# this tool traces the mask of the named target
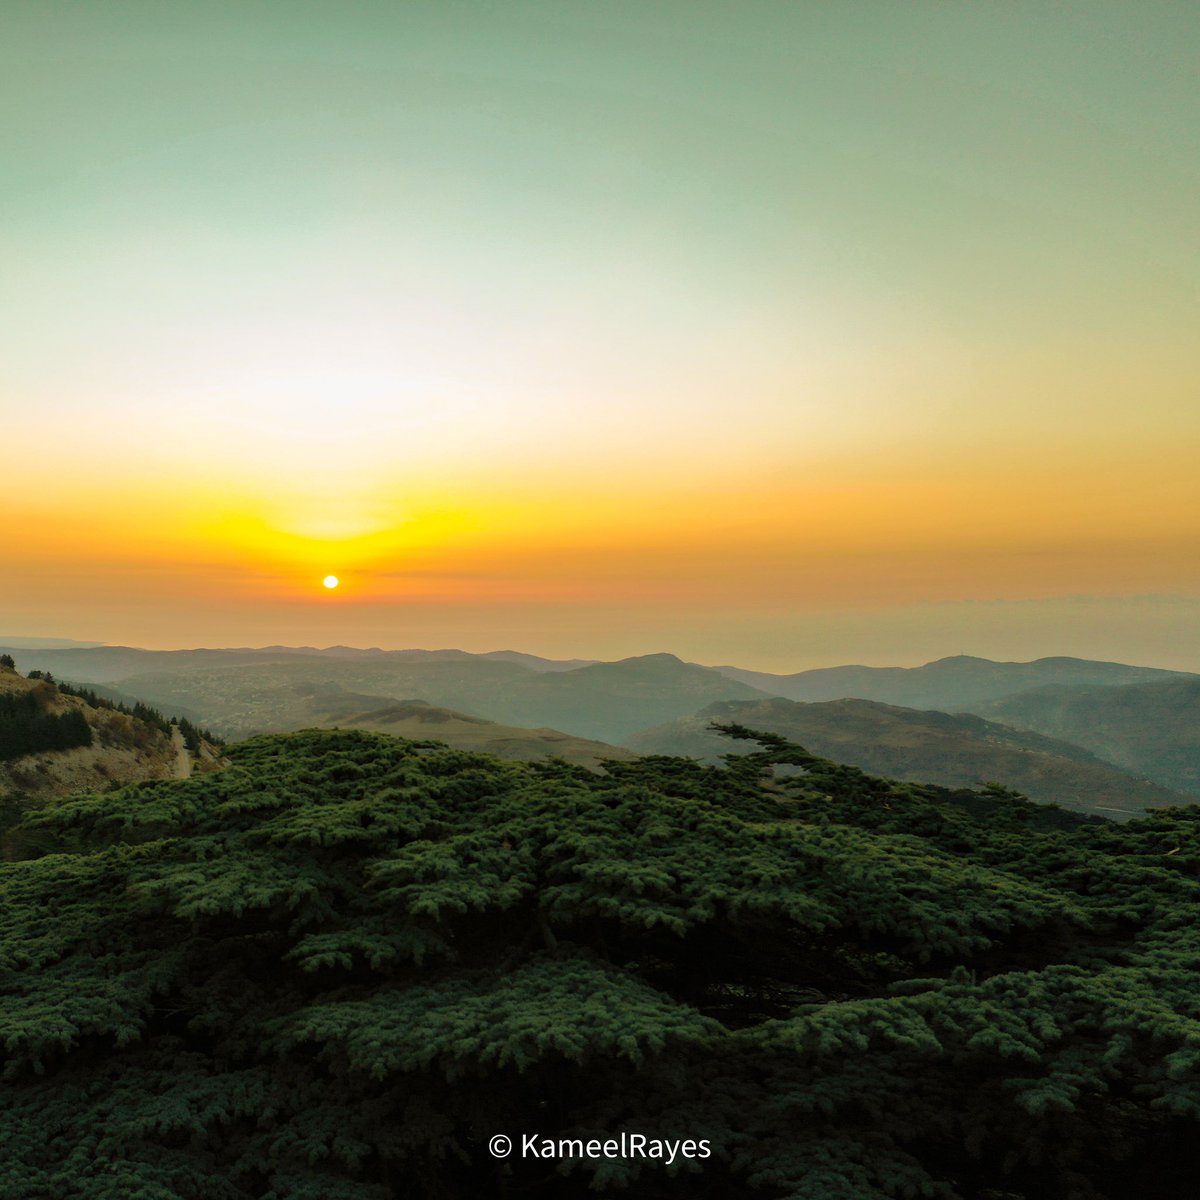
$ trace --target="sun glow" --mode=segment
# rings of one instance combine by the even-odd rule
[[[333,575],[329,575],[324,578],[323,583],[324,587],[331,590],[336,589],[339,585],[339,580],[337,576]]]

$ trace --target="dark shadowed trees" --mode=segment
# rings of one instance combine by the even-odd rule
[[[45,854],[0,868],[0,991],[3,995],[0,1196],[220,1200],[587,1196],[865,1200],[870,1198],[1175,1197],[1192,1189],[1200,1108],[1200,1024],[1197,809],[1176,810],[1118,827],[1030,804],[999,789],[974,794],[890,783],[818,759],[776,737],[721,769],[664,757],[611,766],[603,776],[561,763],[516,764],[354,730],[256,739],[232,750],[228,771],[59,803],[29,820]],[[601,1140],[623,1132],[710,1143],[708,1160],[492,1159],[486,1145],[493,1133]]]

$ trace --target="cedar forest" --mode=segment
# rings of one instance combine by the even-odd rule
[[[1181,1197],[1194,1186],[1200,1114],[1200,928],[1196,921],[1200,808],[1173,808],[1121,825],[1034,804],[997,786],[968,792],[878,779],[816,757],[780,738],[729,725],[723,731],[758,748],[717,768],[666,756],[608,765],[603,774],[557,761],[521,764],[358,730],[260,737],[230,749],[226,770],[54,802],[23,815],[1,866],[2,1200],[363,1200],[612,1195],[663,1198],[1018,1200]],[[494,1133],[601,1140],[623,1131],[712,1143],[708,1160],[493,1159],[486,1144]]]

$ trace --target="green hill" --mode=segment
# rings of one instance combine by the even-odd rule
[[[339,701],[329,697],[321,703],[319,719],[307,723],[317,726],[365,729],[417,740],[432,738],[458,749],[494,754],[510,760],[531,761],[552,757],[590,767],[610,760],[627,761],[638,756],[628,749],[578,737],[548,728],[527,728],[508,726],[417,701],[395,702],[361,709],[360,697],[347,696]]]
[[[173,714],[217,730],[222,736],[241,738],[255,734],[289,732],[312,727],[360,728],[420,739],[432,736],[457,748],[490,753],[521,761],[555,757],[593,767],[607,759],[627,760],[637,756],[628,749],[544,727],[530,728],[507,725],[417,700],[399,700],[390,696],[348,691],[324,680],[329,670],[309,663],[262,663],[255,667],[213,668],[180,676],[148,675],[131,681],[131,687],[151,696]],[[428,680],[460,678],[464,670],[460,654],[448,659],[430,659],[413,669]],[[514,667],[494,658],[476,669],[482,676],[497,675],[501,680],[530,674],[524,665]],[[86,685],[102,699],[131,706],[137,702],[129,692],[102,684]]]
[[[709,669],[685,663],[671,655],[654,655],[557,671],[539,671],[507,659],[466,656],[406,659],[392,657],[341,659],[295,656],[283,661],[145,674],[120,680],[119,688],[171,710],[186,708],[215,731],[233,739],[268,730],[296,729],[316,722],[307,714],[310,695],[339,690],[364,696],[363,709],[418,697],[430,704],[511,726],[554,729],[585,739],[619,744],[628,736],[648,726],[688,714],[716,700],[762,698],[763,694]]]
[[[627,740],[627,745],[640,752],[685,755],[715,763],[730,750],[729,740],[711,729],[712,722],[734,722],[781,735],[822,756],[852,764],[877,775],[904,780],[921,780],[953,787],[974,787],[997,780],[1037,800],[1059,804],[1080,811],[1129,816],[1150,808],[1190,803],[1189,797],[1129,775],[1078,746],[987,721],[977,716],[913,710],[858,699],[806,704],[781,699],[713,704],[699,713],[645,731]]]
[[[104,699],[75,694],[45,679],[28,679],[0,662],[0,830],[29,805],[73,793],[99,791],[115,785],[172,776],[179,756],[165,718],[136,702],[119,708]]]
[[[1200,678],[1184,677],[1114,688],[1045,688],[1007,697],[980,708],[981,712],[1013,726],[1071,740],[1122,769],[1184,793],[1200,796]]]
[[[866,699],[917,709],[977,711],[976,705],[1024,690],[1051,685],[1105,687],[1178,678],[1181,673],[1149,668],[1066,657],[1048,657],[1029,662],[998,662],[959,654],[914,668],[883,668],[860,666],[844,666],[810,670],[784,676],[729,667],[716,668],[727,676],[771,694],[798,701],[816,702],[846,698]]]
[[[651,721],[672,719],[716,700],[762,698],[762,692],[730,680],[711,669],[685,663],[671,654],[656,654],[585,666],[571,671],[540,675],[518,696],[511,697],[505,719],[520,715],[522,723],[550,723],[574,733],[620,743],[647,724],[642,718],[653,713]]]
[[[0,865],[1,1196],[87,1200],[426,1200],[637,1195],[652,1200],[899,1200],[1042,1200],[1045,1196],[1175,1200],[1193,1188],[1200,1105],[1200,996],[1194,911],[1200,895],[1200,808],[1176,809],[1118,826],[1005,796],[880,781],[772,738],[725,770],[665,757],[615,765],[604,776],[568,765],[525,765],[360,731],[310,732],[235,746],[228,770],[56,803],[27,821],[28,857]],[[516,1143],[505,1158],[488,1151],[501,1133]],[[636,1134],[642,1155],[618,1154]]]

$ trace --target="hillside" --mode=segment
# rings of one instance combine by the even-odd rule
[[[348,690],[327,680],[330,673],[402,682],[411,677],[453,694],[476,676],[486,692],[502,689],[506,680],[528,678],[532,669],[522,663],[509,662],[506,655],[478,656],[432,652],[427,655],[389,657],[384,667],[374,655],[365,670],[359,661],[347,663],[343,655],[301,656],[301,661],[269,659],[222,668],[208,668],[180,674],[154,674],[133,678],[124,689],[102,684],[91,685],[99,696],[132,705],[135,694],[235,741],[255,734],[288,732],[311,727],[362,728],[417,739],[435,738],[457,748],[494,753],[519,761],[555,757],[593,767],[604,759],[628,760],[636,755],[626,749],[548,728],[524,728],[496,722],[418,700]]]
[[[668,1200],[894,1200],[905,1195],[965,1200],[1179,1200],[1193,1185],[1200,1081],[1195,955],[1200,844],[1195,807],[1114,826],[1008,797],[881,781],[771,739],[726,770],[661,757],[616,765],[604,776],[566,765],[527,765],[359,731],[309,732],[235,746],[231,770],[65,801],[29,819],[36,854],[0,866],[0,1003],[10,1030],[0,1091],[0,1195],[14,1197],[349,1200],[574,1200],[582,1196]],[[548,1154],[494,1154],[498,1136],[566,1147]],[[571,1150],[633,1135],[643,1138],[640,1156]]]
[[[468,715],[523,728],[548,728],[591,740],[617,744],[640,729],[691,713],[715,700],[763,698],[763,694],[707,668],[687,664],[670,655],[655,655],[558,671],[535,671],[520,663],[496,658],[470,657],[409,659],[385,658],[353,659],[297,657],[282,661],[138,675],[116,681],[122,692],[143,697],[166,711],[188,710],[203,724],[232,739],[267,730],[295,729],[314,722],[310,707],[312,694],[334,688],[366,697],[359,710],[378,707],[415,698]]]
[[[52,683],[28,679],[0,664],[0,700],[20,698],[52,718],[76,713],[85,725],[84,741],[90,737],[90,743],[45,749],[0,760],[0,799],[22,806],[78,792],[95,792],[136,781],[172,777],[179,757],[170,733],[150,722],[114,709],[93,706],[78,697],[63,694]]]
[[[414,698],[475,716],[494,717],[487,709],[490,698],[521,687],[538,676],[527,668],[513,663],[471,660],[432,660],[412,662],[352,661],[303,657],[283,661],[139,675],[119,680],[120,691],[144,696],[164,709],[186,706],[215,731],[233,740],[261,732],[294,729],[320,722],[326,698],[339,705],[346,696],[360,696],[359,712]]]
[[[504,719],[520,717],[521,723],[551,723],[576,734],[620,743],[647,724],[683,715],[701,705],[724,699],[762,699],[762,692],[731,680],[710,669],[686,663],[671,654],[655,654],[587,666],[567,672],[541,675],[522,695],[508,698],[509,710]]]
[[[360,712],[352,700],[342,705],[329,703],[315,726],[364,729],[414,740],[433,739],[457,749],[493,754],[509,760],[536,761],[551,757],[594,768],[605,760],[628,761],[638,756],[628,749],[578,737],[548,728],[525,728],[508,726],[417,701],[394,703]]]
[[[1085,704],[1077,720],[1047,691],[1040,700],[999,702],[1049,687],[1087,690],[1099,699],[1109,689],[1200,681],[1196,675],[1063,657],[1009,664],[958,655],[915,668],[840,667],[785,675],[700,667],[665,653],[607,663],[551,660],[507,650],[478,655],[454,649],[388,651],[340,646],[168,651],[104,646],[12,651],[19,668],[53,669],[58,676],[90,683],[112,697],[137,697],[232,739],[336,723],[324,705],[364,719],[368,713],[415,701],[524,732],[496,736],[496,747],[517,757],[535,757],[549,737],[570,757],[593,763],[597,750],[558,740],[566,737],[617,746],[658,725],[685,718],[714,702],[764,700],[774,694],[809,702],[856,697],[907,708],[967,711],[1080,745],[1140,783],[1139,796],[1150,804],[1170,802],[1168,796],[1145,790],[1145,779],[1175,792],[1197,788],[1200,768],[1192,728],[1169,703],[1140,719],[1131,708],[1093,722]],[[996,735],[970,753],[981,773],[1012,778],[1038,796],[1074,804],[1082,793],[1103,797],[1105,805],[1121,807],[1113,789],[1130,787],[1121,776],[1100,778],[1100,764],[1049,767],[1047,760],[996,759]],[[978,778],[942,768],[954,753],[893,764],[904,777]],[[475,748],[478,729],[452,721],[445,735],[453,743]],[[877,770],[893,770],[883,759],[860,759]]]
[[[1152,668],[1063,657],[1045,658],[1026,663],[1005,663],[969,656],[947,657],[914,669],[841,666],[781,675],[732,667],[709,668],[682,662],[671,654],[652,654],[609,663],[580,660],[553,660],[509,650],[477,654],[454,649],[389,651],[345,646],[206,649],[155,651],[118,646],[14,647],[10,651],[22,673],[34,668],[80,682],[110,686],[200,719],[235,737],[266,728],[298,728],[298,724],[262,723],[257,707],[266,691],[297,684],[327,685],[395,701],[419,697],[435,705],[515,726],[543,726],[614,743],[655,724],[688,715],[709,702],[777,696],[810,703],[851,697],[911,708],[975,712],[983,705],[1008,696],[1050,686],[1101,688],[1200,677]]]
[[[813,702],[850,698],[867,699],[916,709],[961,710],[975,711],[978,704],[1014,693],[1051,685],[1107,687],[1181,677],[1183,673],[1066,657],[1043,658],[1027,663],[994,661],[960,654],[914,668],[886,668],[847,666],[809,670],[784,676],[727,666],[715,668],[732,679],[788,699]]]
[[[765,701],[715,704],[694,715],[651,729],[627,740],[628,745],[639,752],[690,756],[711,763],[732,750],[728,739],[710,729],[711,722],[740,724],[781,735],[820,756],[851,764],[877,775],[909,781],[926,781],[951,787],[976,787],[985,782],[999,782],[1036,800],[1057,803],[1074,810],[1111,816],[1136,814],[1147,808],[1190,803],[1188,797],[1122,772],[1078,746],[1010,728],[973,716],[914,710],[856,699],[807,704],[774,698]]]
[[[1200,678],[1186,677],[1114,688],[1046,688],[1010,696],[981,707],[981,713],[1011,725],[1072,741],[1124,770],[1193,796],[1200,795]]]
[[[221,731],[236,739],[256,734],[289,732],[307,728],[358,728],[418,740],[434,739],[458,749],[495,754],[510,759],[530,762],[552,756],[593,768],[605,759],[628,760],[637,756],[630,750],[546,728],[525,728],[506,725],[416,700],[398,700],[385,696],[349,692],[334,684],[300,682],[278,687],[266,686],[257,673],[245,680],[238,708],[226,709]]]

